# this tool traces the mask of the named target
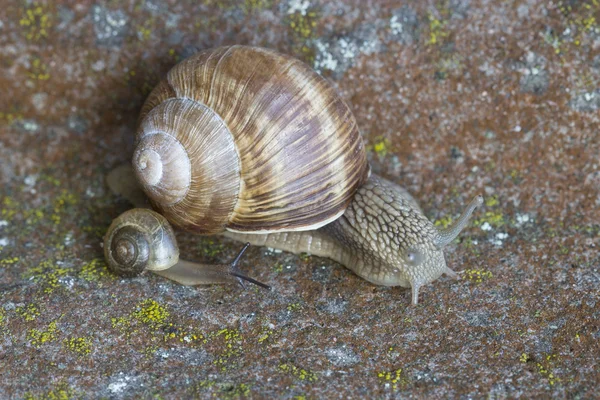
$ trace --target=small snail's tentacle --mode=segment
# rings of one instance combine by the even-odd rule
[[[470,217],[476,208],[483,204],[483,198],[480,194],[474,198],[470,202],[466,209],[456,222],[449,227],[445,229],[438,229],[438,237],[434,241],[434,243],[438,249],[441,249],[453,241],[459,234],[467,225]]]
[[[269,290],[270,286],[243,275],[237,271],[237,265],[241,257],[250,244],[246,244],[245,246],[236,257],[234,261],[228,264],[204,264],[181,260],[171,268],[165,270],[153,271],[156,274],[185,285],[191,286],[205,284],[234,283],[238,283],[238,278]]]

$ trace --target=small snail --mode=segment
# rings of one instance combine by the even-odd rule
[[[412,303],[417,304],[419,288],[443,275],[456,276],[446,265],[442,249],[457,237],[484,198],[476,196],[458,220],[448,229],[437,229],[423,214],[414,198],[399,186],[370,172],[362,139],[352,112],[327,81],[299,60],[260,47],[232,46],[207,50],[178,63],[151,93],[142,108],[131,169],[123,168],[109,178],[109,185],[139,206],[144,204],[143,195],[136,191],[136,181],[155,210],[176,227],[200,234],[222,234],[237,240],[297,253],[304,252],[336,260],[370,282],[381,285],[412,287]],[[178,265],[162,270],[162,275],[186,284],[234,281],[240,275],[230,269],[199,265],[182,273]],[[128,242],[118,247],[110,243],[115,222],[105,237],[105,252],[112,269],[119,270],[112,255],[124,254],[126,261],[136,252]],[[194,269],[196,277],[188,278],[187,271]],[[169,232],[168,223],[157,222]],[[157,214],[149,210],[135,210],[144,213]],[[145,255],[147,250],[136,251]]]

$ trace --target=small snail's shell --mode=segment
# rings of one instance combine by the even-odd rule
[[[132,209],[122,214],[112,222],[104,238],[104,255],[110,268],[116,273],[123,276],[136,276],[146,269],[155,271],[168,269],[179,261],[179,252],[173,231],[166,219],[161,215],[153,211],[144,209]]]
[[[173,224],[184,229],[206,234],[221,232],[225,230],[248,232],[271,232],[281,230],[307,230],[323,226],[343,213],[357,189],[367,179],[368,167],[363,143],[354,118],[348,107],[327,81],[299,60],[264,49],[241,46],[233,46],[208,50],[191,57],[176,65],[150,95],[142,109],[133,162],[137,177],[155,208]]]

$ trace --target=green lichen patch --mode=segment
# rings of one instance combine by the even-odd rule
[[[209,336],[216,338],[215,339],[223,339],[223,344],[221,353],[217,356],[213,362],[221,371],[226,371],[236,365],[235,359],[242,354],[242,338],[239,331],[235,329],[224,328]]]
[[[274,331],[265,327],[260,332],[257,336],[258,336],[257,341],[258,343],[263,344],[267,343],[272,340],[272,339],[274,335]]]
[[[14,105],[9,108],[9,110],[4,110],[0,111],[0,122],[1,122],[7,125],[10,125],[23,119],[23,114],[19,112],[17,108]]]
[[[314,382],[318,381],[317,375],[313,372],[296,366],[290,363],[283,363],[278,366],[279,371],[292,376],[301,381],[310,382]]]
[[[284,265],[282,263],[278,262],[276,262],[273,266],[272,268],[275,273],[282,273],[284,269]]]
[[[68,191],[63,189],[59,195],[53,200],[52,209],[52,213],[50,217],[55,225],[60,225],[61,221],[61,215],[67,212],[69,208],[77,204],[78,201],[76,196],[72,193]]]
[[[504,225],[505,221],[503,213],[499,211],[487,211],[483,216],[475,220],[474,225],[481,226],[487,223],[493,227],[500,227]]]
[[[494,196],[490,196],[485,199],[485,205],[488,207],[493,207],[498,205],[499,203],[498,197],[495,194]]]
[[[250,13],[262,10],[271,8],[273,5],[273,0],[244,0],[243,8],[245,12],[246,13]]]
[[[203,236],[199,242],[198,246],[200,250],[205,257],[214,258],[223,252],[224,248],[223,244],[211,238],[204,238]]]
[[[198,344],[203,344],[207,343],[207,338],[200,332],[195,330],[189,331],[177,326],[172,323],[170,323],[165,326],[164,330],[165,332],[163,338],[164,341],[180,341],[178,342],[191,345]]]
[[[170,315],[170,314],[166,307],[151,299],[147,299],[139,303],[136,310],[132,313],[132,317],[136,319],[143,324],[155,327],[165,324]]]
[[[69,350],[77,354],[82,356],[89,355],[92,350],[92,343],[90,339],[85,337],[74,337],[63,340],[63,345]]]
[[[299,11],[289,15],[287,22],[289,27],[297,38],[303,40],[314,38],[316,30],[318,18],[319,18],[318,13],[314,10],[310,10],[303,13]]]
[[[0,212],[0,216],[4,219],[9,221],[13,219],[18,212],[19,208],[18,205],[20,204],[16,200],[7,196],[2,198]]]
[[[38,317],[41,315],[39,307],[35,304],[31,303],[25,306],[17,307],[15,311],[17,315],[19,315],[25,322],[33,321]]]
[[[27,334],[27,338],[32,346],[39,348],[44,344],[56,340],[57,332],[57,323],[58,322],[54,321],[49,324],[47,328],[43,330],[33,329],[28,330]]]
[[[387,137],[379,136],[374,139],[372,143],[366,146],[367,151],[371,151],[375,153],[381,162],[388,154],[390,154],[392,150],[392,146],[391,142]]]
[[[402,374],[402,368],[390,371],[383,371],[377,372],[377,376],[381,382],[385,385],[391,387],[394,391],[401,387],[406,385],[408,381],[404,377]]]
[[[45,81],[50,79],[50,76],[48,67],[40,58],[34,57],[31,62],[29,68],[27,72],[27,76],[31,79],[35,81]]]
[[[192,346],[197,346],[207,343],[207,337],[195,329],[189,330],[178,326],[171,321],[171,314],[167,307],[152,299],[147,299],[138,303],[133,311],[124,316],[111,318],[111,324],[113,328],[118,330],[129,338],[134,337],[144,329],[144,335],[150,342],[168,342],[172,343],[177,342]]]
[[[429,45],[438,45],[444,41],[449,35],[447,28],[447,22],[443,19],[436,17],[434,14],[430,13],[428,14],[429,30],[429,37],[427,43]]]
[[[90,261],[83,264],[79,273],[79,277],[89,282],[97,282],[104,278],[110,278],[115,279],[118,277],[108,269],[107,265],[103,259],[99,258],[95,258]]]
[[[600,32],[597,16],[600,12],[600,0],[587,0],[576,3],[571,1],[560,1],[558,4],[558,8],[565,19],[565,24],[568,29],[574,30],[573,38],[572,42],[576,47],[581,45],[585,35]]]
[[[204,380],[195,384],[189,389],[193,397],[203,398],[214,397],[226,399],[245,398],[251,395],[250,385],[243,383],[238,384],[231,382],[220,382],[212,380]]]
[[[53,293],[56,289],[60,287],[60,279],[69,275],[72,269],[70,268],[61,267],[56,261],[50,260],[44,260],[35,267],[33,267],[27,270],[24,276],[27,279],[31,278],[41,287],[43,292],[47,294]]]
[[[301,311],[303,307],[301,303],[290,303],[286,308],[286,310],[290,312],[294,312]]]
[[[556,376],[553,371],[553,364],[556,360],[556,355],[547,355],[541,362],[537,362],[536,365],[540,374],[546,379],[547,379],[548,383],[552,386],[561,381],[561,379]]]
[[[491,272],[483,269],[467,269],[463,271],[464,277],[468,280],[475,283],[481,283],[485,280],[492,278],[493,276]]]
[[[315,60],[315,51],[311,43],[316,37],[317,28],[320,17],[320,14],[316,8],[307,7],[293,12],[286,17],[285,22],[289,29],[293,38],[294,46],[294,52],[298,54],[307,62],[311,65]]]
[[[24,400],[67,400],[79,398],[81,397],[76,390],[72,389],[65,383],[61,383],[54,388],[46,392],[36,394],[34,393],[28,392],[23,396]]]
[[[434,225],[438,227],[444,228],[444,229],[449,227],[452,223],[453,222],[453,218],[449,215],[447,215],[438,220],[435,221]]]
[[[18,257],[11,256],[7,257],[0,259],[0,267],[10,266],[16,264],[21,259]],[[0,251],[2,251],[2,247],[0,247]]]
[[[22,28],[22,32],[26,39],[32,41],[38,41],[41,39],[48,37],[50,28],[52,27],[52,19],[49,10],[44,6],[35,2],[23,9],[19,23]]]

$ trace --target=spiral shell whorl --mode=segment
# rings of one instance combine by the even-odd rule
[[[173,224],[184,229],[203,234],[221,233],[225,228],[237,202],[240,185],[240,167],[233,137],[220,117],[201,103],[187,98],[166,99],[155,106],[142,121],[138,133],[137,144],[133,159],[133,167],[139,181],[155,208]]]
[[[142,232],[131,226],[124,226],[117,231],[110,242],[109,252],[111,263],[111,267],[114,272],[122,276],[136,276],[145,270],[148,262],[150,250],[147,238]]]
[[[143,136],[137,146],[133,158],[133,164],[138,180],[151,200],[158,201],[162,204],[169,205],[175,204],[181,201],[189,191],[191,176],[191,165],[189,157],[183,146],[172,136],[164,132],[157,132]]]
[[[172,229],[164,217],[153,211],[142,209],[132,209],[122,214],[113,221],[104,238],[104,249],[105,257],[111,270],[116,273],[123,276],[135,276],[146,270],[163,270],[169,268],[179,261],[179,252]]]

